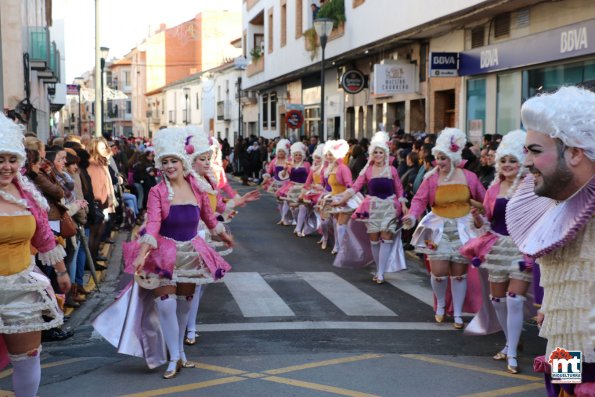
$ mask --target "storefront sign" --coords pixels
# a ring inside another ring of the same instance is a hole
[[[293,129],[300,129],[304,121],[303,113],[299,110],[289,110],[286,114],[286,123],[288,128]]]
[[[458,75],[458,53],[454,52],[433,52],[429,55],[431,56],[430,71],[430,76],[435,77],[449,77]]]
[[[341,85],[345,92],[349,94],[354,94],[358,93],[364,89],[365,85],[365,77],[363,73],[358,70],[352,69],[354,70],[349,70],[344,73],[341,78]]]
[[[416,88],[415,79],[415,65],[406,63],[392,63],[387,64],[374,64],[373,95],[388,95],[414,92]]]
[[[66,93],[68,95],[79,95],[80,85],[74,84],[67,84]]]
[[[472,75],[537,64],[592,54],[595,52],[595,19],[543,32],[512,40],[467,51],[460,53],[459,64],[459,75]]]

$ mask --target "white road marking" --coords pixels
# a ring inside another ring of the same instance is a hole
[[[224,278],[224,282],[245,317],[261,317],[284,316],[296,316],[291,309],[283,300],[257,272],[229,272]]]

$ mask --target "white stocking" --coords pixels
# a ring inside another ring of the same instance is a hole
[[[467,288],[467,283],[466,274],[461,276],[451,276],[451,289],[453,301],[453,307],[455,322],[460,323],[462,322],[462,310],[465,299],[466,292]]]
[[[186,327],[188,334],[188,339],[194,339],[196,336],[196,327],[197,319],[199,308],[200,299],[202,295],[202,285],[196,285],[195,291],[190,310],[188,314],[188,321]]]
[[[508,334],[507,317],[507,301],[506,297],[499,298],[491,296],[491,302],[494,309],[496,313],[496,315],[505,335],[506,341],[506,345],[502,352],[502,353],[507,354],[507,348],[509,344]]]
[[[383,240],[380,245],[379,254],[379,259],[378,274],[377,276],[379,280],[384,280],[384,274],[388,266],[388,262],[390,258],[393,240]]]
[[[179,354],[180,358],[183,363],[187,361],[184,350],[185,327],[188,321],[188,316],[192,306],[193,296],[189,295],[190,296],[178,296],[177,301],[176,313],[179,330],[178,336]]]
[[[307,213],[307,209],[304,205],[300,205],[298,210],[297,219],[296,231],[301,234],[302,233],[303,233],[304,226],[304,222],[306,218]]]
[[[445,300],[447,288],[448,287],[447,282],[448,276],[436,276],[433,274],[431,274],[431,286],[437,301],[436,308],[436,315],[444,315],[445,311],[445,304],[446,306]]]
[[[41,349],[41,345],[39,347],[27,353],[16,355],[8,354],[13,367],[12,381],[14,391],[17,397],[33,397],[37,395],[41,377],[40,355]]]
[[[331,226],[331,220],[327,219],[327,220],[322,221],[321,225],[322,233],[322,240],[326,242],[328,241],[329,234],[329,230]]]
[[[289,207],[287,201],[284,201],[281,207],[281,221],[285,224],[289,223],[290,221],[288,215],[289,211]]]
[[[378,273],[379,267],[379,262],[380,264],[379,258],[380,246],[380,242],[379,240],[377,241],[370,241],[371,246],[371,250],[375,265],[376,265],[377,269],[377,273]]]
[[[337,224],[337,241],[335,245],[336,251],[339,252],[341,248],[342,241],[345,235],[346,229],[346,225],[343,225]]]
[[[523,320],[523,310],[525,298],[524,296],[516,295],[508,293],[507,301],[508,317],[507,315],[508,335],[508,356],[516,359],[517,355],[517,348],[522,330]],[[517,363],[509,363],[509,365],[517,366]]]
[[[179,360],[179,345],[178,341],[179,333],[179,327],[176,312],[177,304],[176,295],[170,294],[155,298],[160,324],[164,339],[170,356],[170,360],[167,371],[171,371],[175,370],[177,361]]]

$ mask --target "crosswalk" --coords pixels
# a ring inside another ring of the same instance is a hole
[[[274,317],[287,317],[291,318],[297,316],[289,303],[271,285],[279,281],[294,283],[304,283],[310,288],[302,294],[318,295],[311,300],[316,304],[316,300],[322,300],[333,305],[341,313],[345,316],[370,316],[391,318],[399,316],[394,309],[379,301],[377,291],[383,291],[383,297],[390,299],[395,291],[391,289],[374,290],[376,297],[372,296],[365,291],[373,284],[361,285],[357,283],[353,283],[333,272],[299,272],[276,275],[262,275],[257,272],[229,272],[223,280],[224,286],[233,298],[243,317],[248,319]],[[426,280],[423,275],[412,272],[402,272],[387,275],[387,283],[415,299],[422,305],[432,305],[432,293]]]

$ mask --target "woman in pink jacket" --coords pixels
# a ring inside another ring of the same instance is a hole
[[[352,187],[346,190],[339,204],[344,204],[366,184],[368,191],[367,195],[352,216],[352,219],[365,222],[370,241],[372,254],[378,270],[372,280],[379,284],[384,283],[384,273],[390,268],[392,272],[398,266],[389,266],[389,260],[391,253],[398,222],[401,216],[406,210],[405,204],[406,200],[403,196],[403,188],[396,169],[391,164],[389,160],[389,149],[388,142],[390,138],[386,132],[381,131],[376,133],[370,144],[369,150],[370,154],[370,160],[362,170]],[[400,233],[397,241],[400,245]]]
[[[0,268],[0,370],[10,361],[12,365],[12,384],[17,397],[28,397],[37,395],[41,374],[40,358],[41,346],[41,331],[55,327],[63,323],[63,316],[58,306],[48,279],[36,269],[32,248],[38,252],[38,258],[44,265],[53,266],[56,271],[58,284],[64,293],[70,290],[70,280],[63,260],[65,252],[61,245],[56,245],[55,237],[48,223],[48,203],[29,180],[22,176],[20,170],[24,165],[26,158],[22,128],[0,113],[0,257],[2,261]]]
[[[270,193],[276,193],[284,184],[287,178],[282,179],[280,175],[285,168],[289,156],[291,143],[286,139],[282,139],[276,144],[275,154],[275,158],[271,160],[267,167],[266,171],[263,175],[263,181],[262,185],[264,189]],[[277,209],[281,214],[283,203],[278,199]],[[278,224],[284,224],[282,213]]]
[[[525,296],[532,278],[531,272],[533,260],[528,257],[524,257],[509,235],[505,217],[507,204],[526,174],[523,164],[525,158],[524,147],[526,133],[521,130],[515,130],[505,135],[496,152],[496,178],[486,193],[483,205],[485,212],[485,218],[476,207],[471,210],[474,226],[482,235],[467,242],[461,250],[462,254],[472,261],[473,265],[487,268],[492,305],[506,338],[506,346],[494,356],[494,360],[507,360],[507,372],[518,373],[517,348],[522,329]]]
[[[148,196],[146,231],[133,248],[137,254],[131,266],[135,269],[135,279],[142,287],[153,290],[161,329],[169,355],[169,363],[163,377],[167,379],[173,378],[182,367],[194,367],[194,363],[187,361],[183,346],[186,325],[196,285],[211,283],[221,279],[231,267],[198,235],[199,222],[201,218],[212,233],[231,246],[232,241],[230,236],[226,234],[223,225],[217,221],[211,207],[208,195],[199,189],[195,182],[187,156],[193,149],[186,144],[187,132],[181,129],[165,129],[159,131],[154,139],[156,166],[162,170],[163,180],[151,189]]]
[[[303,219],[298,219],[299,207],[304,205],[299,202],[300,194],[310,171],[310,163],[305,160],[307,148],[302,142],[297,142],[292,144],[290,149],[291,161],[286,163],[285,167],[279,174],[280,178],[287,181],[276,193],[277,198],[283,202],[281,209],[281,218],[284,222],[283,225],[296,224],[294,232],[298,237],[303,237],[300,231],[303,225]]]
[[[299,206],[298,218],[296,228],[298,237],[302,237],[313,232],[319,228],[321,229],[323,235],[318,242],[323,250],[327,247],[329,228],[329,219],[322,219],[318,210],[318,203],[324,191],[323,176],[325,165],[323,154],[324,144],[319,144],[312,155],[313,159],[313,163],[311,167],[307,178],[299,197],[299,202],[304,204]],[[309,222],[312,218],[315,221]]]
[[[469,260],[460,254],[459,250],[462,245],[475,236],[470,226],[472,201],[480,205],[484,198],[485,190],[476,175],[462,168],[461,152],[466,143],[466,135],[456,128],[447,128],[440,133],[432,153],[436,158],[436,167],[424,176],[424,180],[413,199],[408,215],[404,219],[404,227],[411,229],[424,213],[427,207],[431,206],[431,212],[422,218],[410,242],[415,248],[416,252],[426,254],[431,266],[431,283],[436,299],[435,321],[439,323],[444,321],[448,275],[450,276],[454,316],[454,328],[463,329],[462,311],[467,289],[467,267]]]
[[[325,159],[328,164],[324,171],[325,184],[330,188],[330,192],[324,199],[323,209],[328,206],[332,206],[333,219],[335,223],[335,235],[334,233],[335,244],[331,254],[337,254],[341,248],[341,243],[345,235],[347,222],[359,203],[350,202],[351,205],[338,204],[342,198],[342,194],[352,185],[352,177],[350,169],[342,162],[349,149],[349,145],[344,139],[339,140],[330,140],[325,143],[324,150]]]

